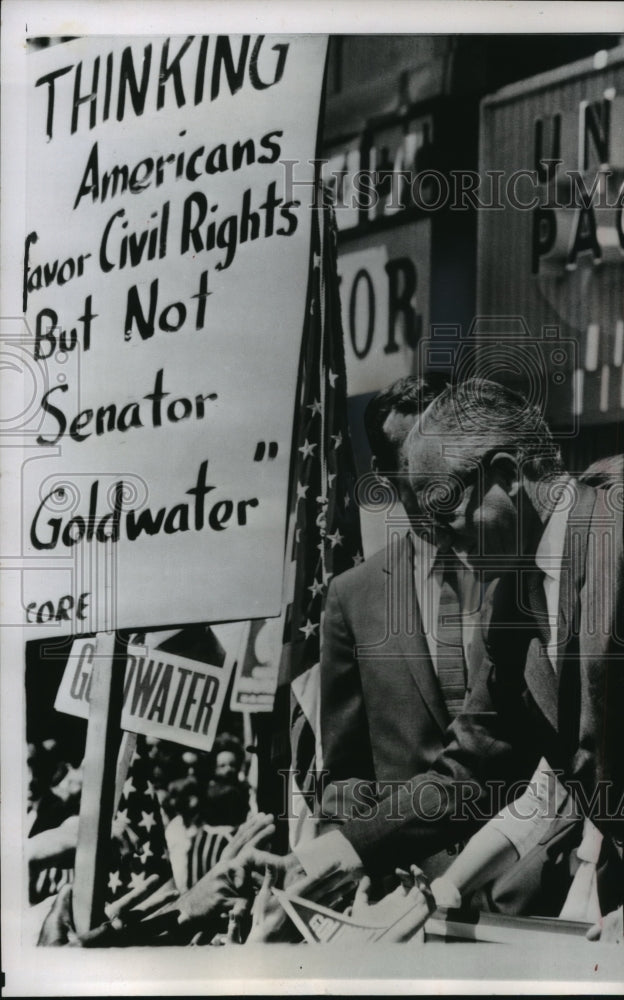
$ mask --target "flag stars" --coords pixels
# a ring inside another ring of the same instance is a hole
[[[298,450],[303,454],[303,458],[306,459],[310,456],[312,456],[317,445],[316,443],[311,443],[306,439],[303,445]]]
[[[122,881],[120,877],[119,871],[115,871],[110,873],[108,883],[108,887],[111,892],[114,895],[122,885]]]
[[[154,856],[150,845],[147,841],[143,846],[143,850],[140,856],[140,861],[144,864],[146,864],[149,858]]]
[[[351,500],[349,493],[347,492],[344,497],[344,506],[345,510],[350,506]]]
[[[305,485],[299,481],[297,484],[297,500],[301,499],[305,499],[310,485]]]
[[[131,793],[136,790],[132,780],[132,776],[129,776],[124,783],[123,787],[123,791],[122,793],[125,798],[129,797]]]
[[[311,410],[312,417],[317,414],[321,416],[322,412],[321,404],[319,400],[315,399],[312,404],[308,404],[307,408]]]
[[[313,598],[319,595],[322,595],[324,588],[324,584],[320,581],[315,579],[312,584],[307,589],[311,591]]]
[[[331,388],[335,388],[335,385],[338,378],[338,374],[333,372],[330,368],[328,371],[328,377],[330,384]]]
[[[339,432],[335,435],[331,435],[331,439],[334,443],[334,450],[338,450],[342,444],[343,441],[341,432]]]
[[[335,479],[337,474],[333,473],[328,473],[327,480],[328,478],[328,484],[331,489],[334,480]]]
[[[126,808],[122,810],[118,810],[112,825],[112,832],[113,836],[120,837],[124,834],[129,824],[128,812]]]
[[[337,546],[341,546],[343,541],[344,536],[341,535],[338,529],[332,534],[328,534],[327,537],[331,544],[332,549]]]
[[[146,792],[148,796],[152,797],[156,797],[155,787],[151,781],[147,779],[146,786]]]
[[[313,255],[313,266],[315,270],[320,268],[321,262],[321,256],[315,252]]]
[[[356,566],[360,564],[364,561],[362,556],[358,551],[353,557],[353,562],[354,566]]]
[[[303,632],[306,640],[315,634],[316,629],[319,627],[318,623],[312,623],[308,618],[304,626],[299,628],[299,631]]]
[[[144,872],[139,872],[137,873],[132,873],[132,874],[129,880],[129,888],[133,890],[139,890],[143,888],[147,880],[146,876]]]
[[[153,812],[146,812],[141,809],[141,814],[142,818],[138,825],[140,827],[144,827],[149,834],[152,827],[156,825],[156,820],[154,816]]]

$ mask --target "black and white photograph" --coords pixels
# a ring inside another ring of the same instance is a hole
[[[624,7],[621,3],[373,2],[310,3],[6,0],[3,6],[0,324],[0,506],[2,989],[6,996],[622,993],[624,975]]]

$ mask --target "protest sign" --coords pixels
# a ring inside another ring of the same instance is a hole
[[[284,625],[284,614],[277,618],[254,620],[249,623],[241,644],[241,649],[235,669],[230,706],[232,711],[251,712],[267,712],[272,711],[278,677],[279,660],[278,656],[282,646]]]
[[[241,626],[234,627],[234,641],[222,646],[223,656],[219,663],[210,664],[159,650],[152,645],[130,644],[125,652],[123,696],[121,727],[128,731],[168,740],[205,751],[210,750],[214,741],[234,661],[232,648],[236,649]],[[75,640],[55,701],[55,710],[88,719],[93,664],[98,654],[98,637]],[[233,626],[223,626],[224,632],[232,634]]]
[[[9,588],[5,620],[39,634],[85,633],[119,628],[269,616],[279,613],[292,419],[307,282],[315,145],[326,40],[324,36],[191,36],[183,37],[83,37],[30,52],[23,295],[25,322],[16,344],[32,376],[31,397],[18,431],[24,452],[18,476],[8,457],[9,474],[17,475],[21,500],[15,511],[15,557],[21,559],[19,586]],[[296,177],[304,186],[287,189],[283,164],[297,161]]]

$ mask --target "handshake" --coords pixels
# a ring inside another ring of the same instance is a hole
[[[186,892],[178,893],[172,882],[161,883],[157,875],[147,879],[143,885],[107,907],[106,920],[99,926],[81,935],[76,934],[73,919],[71,886],[67,886],[59,893],[41,929],[38,945],[90,947],[123,947],[152,944],[160,945],[292,942],[302,939],[272,889],[281,888],[291,897],[298,897],[333,910],[360,924],[379,929],[378,939],[388,942],[404,942],[416,936],[437,905],[433,890],[441,890],[435,883],[430,887],[419,869],[413,865],[409,873],[398,869],[400,886],[377,901],[371,901],[371,881],[359,872],[345,871],[330,863],[326,870],[307,876],[294,854],[279,856],[262,848],[275,831],[272,815],[258,814],[243,824],[226,848],[219,862]]]

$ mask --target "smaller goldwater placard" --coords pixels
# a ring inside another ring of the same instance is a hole
[[[128,731],[164,739],[205,751],[210,750],[213,744],[234,662],[230,649],[236,650],[239,644],[242,626],[235,626],[239,639],[223,644],[226,651],[221,663],[209,664],[160,650],[149,644],[129,644],[127,648],[121,726]],[[55,702],[56,711],[88,719],[92,669],[98,653],[98,639],[94,638],[74,640]],[[224,630],[232,631],[234,626],[223,626]]]

